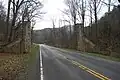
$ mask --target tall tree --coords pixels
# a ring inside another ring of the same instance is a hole
[[[86,0],[77,0],[77,6],[76,4],[77,9],[76,7],[77,11],[77,15],[79,16],[79,20],[81,20],[82,26],[82,32],[84,36],[84,31],[85,21],[85,17],[86,5]]]
[[[108,12],[110,12],[111,4],[111,0],[108,0]]]
[[[7,21],[7,28],[9,24],[8,21],[9,23],[9,17],[11,13],[12,15],[11,19],[12,18],[11,26],[9,27],[11,27],[9,35],[9,39],[7,40],[11,41],[15,39],[13,39],[14,37],[14,30],[17,23],[17,22],[24,21],[24,19],[30,20],[29,21],[33,19],[33,17],[37,17],[35,16],[39,14],[38,13],[36,14],[32,14],[39,11],[36,10],[40,9],[38,10],[42,9],[40,7],[43,5],[37,0],[9,0],[8,3],[8,11],[7,18],[6,23]],[[21,12],[22,10],[22,14]],[[20,21],[17,21],[18,20]]]
[[[90,30],[88,31],[90,31],[89,35],[92,35],[92,29],[93,17],[92,7],[91,0],[88,1],[89,7],[89,13],[90,17],[89,15],[90,19]]]
[[[10,11],[11,1],[13,0],[8,0],[8,6],[7,13],[6,24],[7,22],[6,29],[7,27],[6,31],[7,36],[8,35],[8,31],[9,23]]]
[[[76,7],[77,1],[75,0],[65,0],[65,4],[68,6],[68,10],[65,11],[69,13],[66,15],[70,15],[70,16],[72,19],[73,25],[77,24],[76,23],[76,18],[77,20],[76,16],[77,18],[77,13],[76,9],[77,11]]]
[[[1,3],[0,1],[0,20],[1,20],[5,21],[6,17],[6,13],[5,8],[2,1]]]
[[[56,18],[55,17],[51,18],[53,30],[52,28],[52,35],[53,45],[55,45],[56,41],[56,33],[55,28],[56,24],[55,26],[56,20]]]
[[[68,6],[68,10],[67,10],[69,14],[67,15],[71,15],[70,16],[72,20],[72,22],[74,26],[73,29],[74,27],[74,33],[72,37],[73,43],[74,48],[77,48],[77,41],[78,43],[77,36],[77,29],[76,25],[77,17],[77,6],[76,8],[77,4],[77,0],[65,0],[65,4]]]
[[[102,5],[102,0],[91,0],[92,2],[92,7],[94,15],[95,24],[96,30],[95,28],[96,34],[96,39],[98,36],[98,30],[99,32],[98,28],[98,24],[97,26],[98,22],[98,13],[101,9]]]
[[[5,11],[5,8],[2,1],[0,1],[0,33],[4,34],[6,32],[6,27],[5,27],[6,11]],[[6,40],[6,39],[2,39],[2,40]],[[3,36],[5,38],[5,36]],[[1,40],[1,39],[0,39]]]

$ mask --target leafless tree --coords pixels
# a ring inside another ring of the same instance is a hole
[[[55,28],[56,24],[55,26],[56,20],[55,16],[54,18],[53,16],[51,19],[53,29],[52,30],[52,35],[53,45],[55,45],[56,39],[56,33]]]
[[[91,8],[93,11],[95,23],[96,30],[95,28],[96,34],[96,39],[98,35],[98,30],[97,25],[98,27],[97,23],[98,25],[98,13],[99,13],[101,9],[103,4],[102,3],[103,0],[91,0],[90,4],[89,2]]]
[[[79,20],[81,20],[82,26],[82,32],[84,35],[84,28],[85,24],[84,26],[85,22],[85,17],[86,5],[86,0],[77,0],[76,8],[77,6],[76,10],[77,8],[77,15],[79,16]]]
[[[107,0],[107,2],[104,0],[101,2],[106,5],[108,8],[108,12],[112,11],[111,10],[111,7],[114,7],[112,6],[116,7],[115,3],[117,3],[117,0]]]
[[[6,32],[5,29],[6,28],[5,25],[6,13],[4,5],[2,1],[0,1],[0,34],[2,31],[2,35],[3,34]],[[4,37],[5,36],[3,36],[3,37]]]
[[[72,20],[74,26],[76,23],[76,18],[77,20],[76,16],[77,18],[77,13],[76,9],[77,11],[76,7],[77,1],[75,0],[65,0],[65,4],[69,7],[68,8],[64,13],[67,13],[65,14],[70,15],[71,20]]]
[[[104,1],[100,1],[108,7],[108,12],[112,11],[111,10],[111,7],[118,7],[114,4],[117,3],[117,0],[102,0]],[[107,2],[106,3],[106,1],[107,1]]]
[[[6,17],[6,13],[5,8],[2,1],[1,3],[0,1],[0,20],[1,20],[5,21]]]
[[[7,25],[6,26],[7,28],[6,31],[7,29],[6,33],[8,36],[8,32],[9,22],[10,15],[10,11],[11,1],[13,0],[8,0],[8,4],[7,15],[6,21]]]
[[[77,31],[78,27],[77,29],[78,25],[76,28],[76,23],[78,20],[80,24],[82,22],[83,26],[82,24],[82,32],[84,35],[84,30],[85,16],[85,12],[86,4],[86,0],[65,0],[66,5],[68,6],[68,10],[65,11],[70,13],[70,18],[71,16],[74,27],[74,35],[72,36],[74,36],[76,47],[77,45],[77,41],[78,43],[77,36],[78,38],[77,34],[78,35]],[[80,19],[81,21],[79,21]],[[78,18],[78,16],[79,16],[79,17]]]
[[[37,10],[42,8],[39,8],[43,5],[37,0],[9,0],[8,3],[7,18],[6,23],[7,21],[7,28],[8,30],[9,23],[10,13],[12,15],[11,19],[12,17],[11,27],[10,25],[11,28],[9,33],[9,37],[8,40],[11,41],[13,40],[12,37],[14,33],[14,29],[19,19],[19,21],[29,20],[29,21],[33,19],[33,17],[38,17],[39,14],[34,12],[39,12]]]
[[[111,5],[111,0],[108,0],[108,12],[110,12],[110,7],[111,9],[110,5],[111,7],[110,3]]]
[[[90,31],[89,35],[92,35],[92,29],[93,17],[92,7],[91,0],[89,0],[88,2],[89,12],[90,17],[89,15],[90,19],[90,30],[88,31]]]

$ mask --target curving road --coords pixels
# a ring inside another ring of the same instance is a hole
[[[62,49],[57,48],[45,45],[41,45],[40,48],[40,66],[41,80],[120,80],[120,62],[116,62],[103,59],[97,57],[89,56],[88,55],[77,52],[74,52],[66,51]]]

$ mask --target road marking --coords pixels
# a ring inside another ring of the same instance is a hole
[[[111,80],[111,79],[93,70],[83,65],[76,61],[70,59],[60,54],[58,54],[68,61],[77,66],[81,69],[85,71],[98,78],[101,80]],[[43,80],[43,72],[42,61],[41,48],[40,50],[40,62],[41,70],[40,68],[41,72],[41,80]]]
[[[43,78],[43,66],[42,59],[41,48],[40,49],[40,72],[41,76],[40,74],[40,79],[43,80],[44,76]]]
[[[106,77],[99,73],[94,71],[94,70],[91,69],[77,62],[72,60],[72,63],[78,66],[80,66],[78,67],[84,70],[93,75],[102,80],[112,80],[110,79],[107,77]]]
[[[87,72],[100,79],[101,80],[111,80],[111,79],[93,70],[83,65],[76,61],[68,59],[69,58],[64,58],[73,64],[77,66],[81,69]]]

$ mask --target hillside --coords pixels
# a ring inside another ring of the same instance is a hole
[[[94,22],[91,27],[89,26],[85,27],[84,32],[85,32],[85,36],[84,37],[90,41],[91,44],[91,42],[95,44],[95,46],[93,50],[91,51],[107,54],[105,55],[120,56],[120,26],[120,9],[117,7],[115,7],[111,12],[107,13],[105,13],[103,17],[102,16],[100,20],[98,20],[97,33],[97,38],[96,35],[96,30],[95,32],[96,28]],[[75,48],[74,44],[75,40],[73,32],[74,32],[73,29],[74,28],[72,25],[71,30],[69,25],[68,25],[69,26],[64,26],[60,28],[48,28],[40,30],[35,30],[34,33],[33,38],[34,36],[34,42],[39,43],[41,43],[55,46],[60,47],[71,48]],[[86,44],[86,43],[81,46],[84,47],[82,46]],[[79,46],[82,44],[77,45]],[[80,42],[79,39],[78,42]],[[80,37],[79,35],[78,37]],[[79,26],[80,28],[80,25]],[[80,30],[79,31],[80,33]]]
[[[34,42],[37,43],[45,43],[51,45],[62,47],[69,47],[70,33],[72,35],[73,34],[73,30],[70,31],[70,30],[69,26],[63,26],[65,27],[57,28],[52,29],[54,28],[47,28],[40,30],[34,30],[33,39]],[[72,30],[72,27],[71,28]]]
[[[115,7],[111,12],[107,13],[104,13],[106,14],[102,17],[100,18],[102,19],[98,20],[97,33],[98,34],[96,38],[95,24],[91,24],[93,25],[90,27],[86,27],[85,29],[85,33],[88,39],[95,43],[96,45],[97,43],[97,47],[101,48],[98,50],[103,51],[107,51],[108,53],[108,55],[114,55],[116,53],[120,53],[120,11],[119,7]],[[114,54],[110,54],[109,52],[115,52]]]

